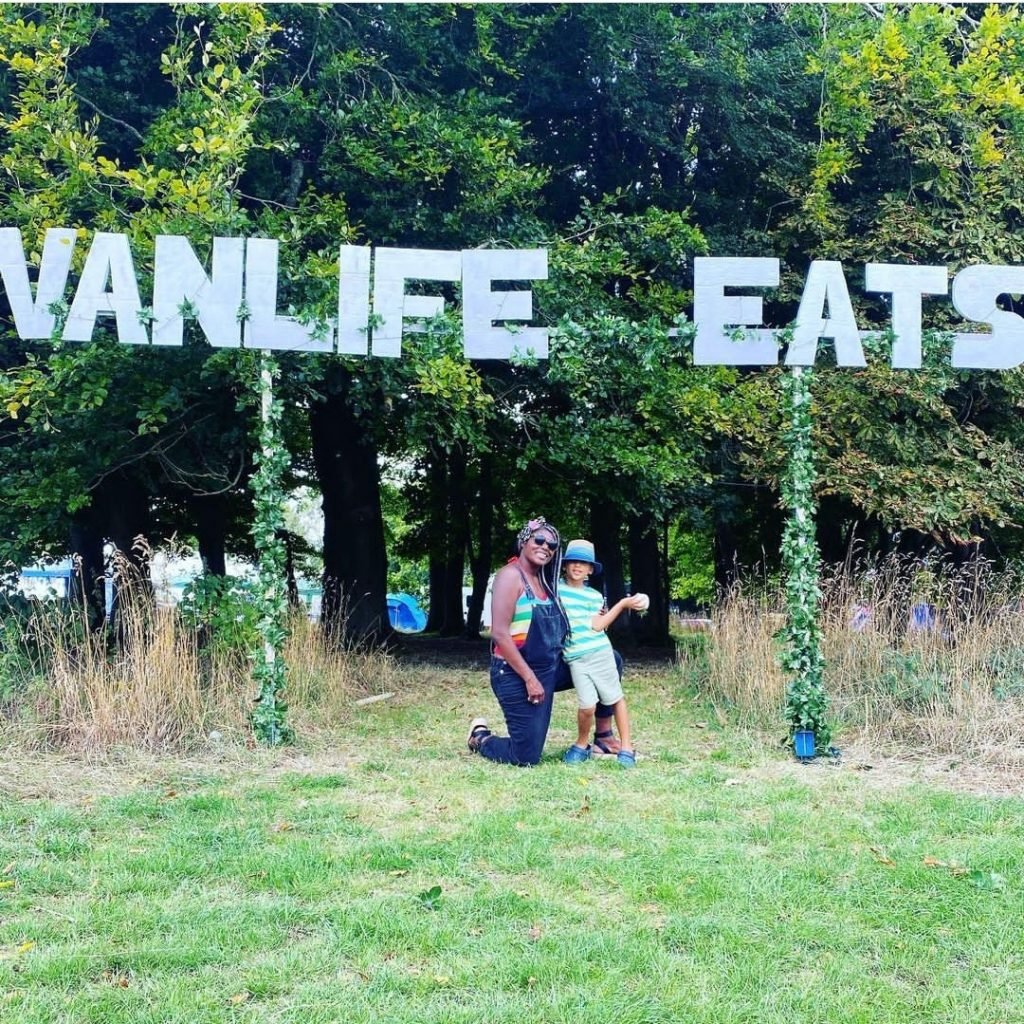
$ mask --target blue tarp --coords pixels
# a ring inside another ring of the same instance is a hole
[[[417,632],[423,630],[426,624],[426,617],[415,598],[405,593],[394,593],[387,595],[388,612],[391,625],[394,629],[410,632]]]

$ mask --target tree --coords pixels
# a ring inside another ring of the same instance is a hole
[[[1024,146],[1024,98],[1020,90],[1022,26],[1017,7],[991,7],[975,12],[967,6],[923,4],[877,8],[869,5],[793,11],[794,20],[811,19],[822,27],[820,45],[807,70],[822,81],[819,120],[822,136],[806,175],[791,182],[792,212],[782,227],[794,250],[856,266],[870,261],[945,264],[954,272],[971,263],[1016,263],[1021,261]],[[886,364],[893,337],[885,332],[890,312],[881,300],[855,299],[861,318],[879,328],[879,337],[868,346],[866,371],[823,370],[815,383],[817,444],[820,455],[820,493],[846,507],[846,518],[873,521],[890,530],[911,528],[945,546],[963,543],[1019,518],[1024,477],[1019,442],[1020,370],[996,373],[952,371],[944,331],[966,328],[945,300],[925,304],[925,324],[938,332],[926,340],[923,371],[892,370]],[[793,296],[795,260],[782,293]],[[766,467],[756,454],[751,464]]]
[[[130,128],[138,146],[128,165],[104,155],[100,132],[105,114],[82,120],[72,69],[75,58],[107,27],[89,8],[57,9],[22,18],[19,12],[4,12],[4,57],[17,85],[11,100],[16,117],[6,119],[3,167],[16,185],[8,192],[3,221],[20,225],[29,243],[28,261],[38,265],[43,230],[54,223],[79,227],[83,239],[93,227],[129,233],[144,280],[151,270],[154,235],[163,232],[181,233],[208,247],[210,230],[239,231],[245,220],[232,196],[251,139],[251,117],[258,100],[257,81],[270,29],[257,8],[234,11],[192,28],[199,9],[181,7],[162,62],[178,99],[142,131]],[[93,342],[83,345],[27,343],[7,364],[4,473],[20,499],[19,512],[5,531],[16,566],[46,546],[62,547],[67,530],[72,530],[92,573],[99,571],[103,539],[110,538],[131,558],[136,534],[153,535],[161,508],[174,516],[185,501],[236,494],[246,468],[246,424],[236,415],[235,400],[242,392],[229,353],[210,354],[204,345],[161,350],[116,344],[102,323]],[[211,536],[214,516],[204,532],[213,551],[222,550],[224,537]],[[148,37],[158,18],[134,20],[135,28]],[[79,245],[74,269],[81,269],[83,253]],[[63,325],[59,309],[54,338]],[[127,122],[115,119],[121,135]],[[25,510],[37,510],[26,523]]]

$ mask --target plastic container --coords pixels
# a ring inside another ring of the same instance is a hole
[[[815,733],[811,730],[798,730],[793,734],[794,752],[796,757],[801,760],[810,759],[815,756]]]

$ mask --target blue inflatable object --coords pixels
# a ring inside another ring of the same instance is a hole
[[[389,618],[392,628],[405,632],[420,632],[426,627],[426,616],[413,596],[403,593],[387,594],[387,601]]]

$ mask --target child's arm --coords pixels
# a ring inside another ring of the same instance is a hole
[[[641,595],[633,595],[622,599],[606,611],[593,616],[590,627],[596,631],[604,631],[615,621],[622,611],[627,609],[642,610],[643,602]]]

